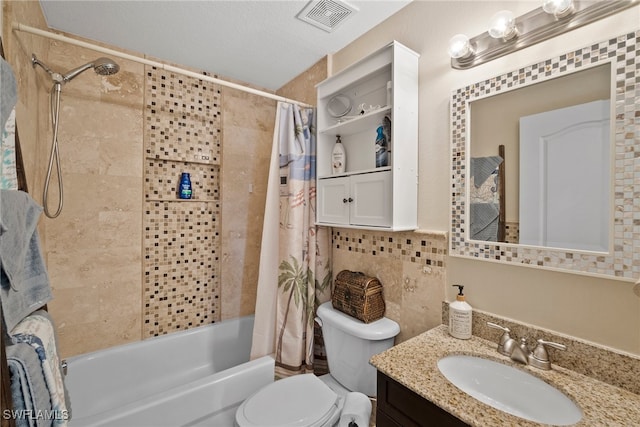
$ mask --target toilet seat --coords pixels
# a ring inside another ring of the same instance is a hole
[[[304,374],[290,377],[277,381],[263,388],[247,399],[239,406],[236,412],[236,424],[241,427],[317,427],[332,426],[338,419],[344,400],[313,374]]]

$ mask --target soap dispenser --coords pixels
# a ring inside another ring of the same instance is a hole
[[[458,287],[459,289],[458,294],[455,301],[449,304],[449,332],[451,336],[460,339],[467,339],[471,338],[472,332],[472,307],[465,301],[465,297],[463,291],[464,286],[460,285],[453,285],[453,287]]]

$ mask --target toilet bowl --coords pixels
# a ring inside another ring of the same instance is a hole
[[[263,388],[245,400],[236,410],[236,426],[243,427],[330,427],[337,425],[347,392],[354,391],[374,397],[376,393],[376,370],[368,363],[371,357],[393,346],[394,337],[399,333],[399,325],[390,319],[385,318],[366,324],[333,308],[330,301],[321,305],[317,311],[317,320],[322,328],[330,374],[319,378],[312,374],[298,375],[279,380]]]
[[[337,422],[344,402],[344,397],[339,395],[313,374],[303,374],[276,381],[260,390],[242,403],[236,412],[236,425],[242,427],[331,427]]]

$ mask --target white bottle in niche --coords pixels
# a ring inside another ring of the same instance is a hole
[[[449,333],[454,337],[460,339],[467,339],[471,338],[472,332],[472,308],[465,300],[463,292],[464,285],[453,285],[453,287],[459,287],[459,292],[455,301],[449,304]]]
[[[346,158],[346,154],[339,135],[337,135],[336,142],[333,148],[332,155],[332,170],[333,174],[345,173]]]

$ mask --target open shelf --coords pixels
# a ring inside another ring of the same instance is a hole
[[[385,115],[390,114],[392,109],[389,105],[384,107],[368,112],[364,114],[342,122],[321,130],[320,133],[327,135],[334,136],[338,135],[343,136],[347,136],[360,133],[374,128],[381,123]]]
[[[369,169],[351,171],[343,173],[337,174],[325,175],[319,176],[316,178],[320,180],[322,179],[326,179],[343,177],[360,174],[373,173],[392,170],[390,165],[385,167],[381,167]]]
[[[317,85],[317,143],[316,160],[317,182],[316,222],[323,225],[363,229],[408,230],[417,228],[418,118],[418,54],[394,40],[389,44]],[[387,139],[388,160],[385,167],[375,167],[378,133],[381,126]],[[345,153],[345,173],[333,174],[333,151],[339,137]],[[338,118],[332,115],[329,106],[335,97],[342,97],[350,107],[346,116]],[[365,114],[357,115],[363,109],[367,110]]]

